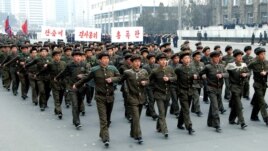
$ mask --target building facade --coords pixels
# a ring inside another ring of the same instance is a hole
[[[147,1],[141,0],[102,0],[92,4],[90,9],[95,14],[91,14],[94,16],[94,21],[95,27],[100,28],[101,28],[104,33],[110,33],[111,26],[112,27],[120,27],[137,26],[137,22],[141,14],[146,11],[151,13],[154,14],[158,8],[159,4],[160,4],[161,0],[145,0]],[[175,1],[173,0],[165,0],[167,1],[162,1],[165,6],[171,5]]]
[[[259,24],[268,23],[268,0],[209,0],[209,5],[211,5],[212,9],[213,18],[212,19],[212,25],[229,24]]]

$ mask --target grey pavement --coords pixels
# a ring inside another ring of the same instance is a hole
[[[193,123],[193,127],[196,132],[193,136],[188,135],[187,131],[176,129],[177,120],[173,115],[167,114],[167,121],[169,132],[169,138],[165,139],[163,135],[155,131],[156,122],[150,118],[145,116],[145,111],[144,109],[141,118],[141,126],[144,140],[144,144],[138,145],[129,135],[130,129],[130,125],[124,117],[124,107],[121,93],[118,89],[116,93],[114,109],[112,115],[112,122],[110,130],[111,141],[110,147],[106,149],[99,138],[99,126],[98,115],[96,111],[96,105],[94,101],[92,107],[86,107],[86,116],[80,118],[83,126],[81,130],[76,130],[72,124],[71,109],[67,109],[63,105],[63,119],[59,120],[54,114],[53,99],[50,98],[48,108],[45,112],[40,112],[39,107],[34,106],[31,102],[31,97],[24,101],[22,100],[19,92],[18,96],[13,96],[11,92],[6,91],[0,83],[0,122],[0,151],[98,151],[102,150],[121,151],[169,151],[173,150],[188,151],[243,151],[262,151],[267,150],[268,132],[268,128],[263,121],[259,122],[254,122],[250,121],[251,108],[250,101],[242,100],[244,108],[244,115],[246,122],[249,126],[245,130],[241,130],[240,125],[229,125],[228,120],[229,113],[228,102],[224,99],[224,105],[228,112],[221,116],[221,124],[223,131],[222,133],[216,133],[214,129],[206,126],[206,123],[209,105],[202,102],[200,97],[203,117],[198,117],[194,114],[190,114]],[[230,44],[241,49],[246,45],[244,44]],[[219,43],[205,42],[203,45],[213,46]],[[251,86],[251,98],[253,94],[253,89]],[[221,46],[226,46],[226,43],[220,43]],[[260,114],[258,118],[262,119]]]

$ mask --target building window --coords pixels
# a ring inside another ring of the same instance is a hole
[[[228,24],[228,15],[223,15],[223,24]]]
[[[228,0],[222,0],[222,6],[227,6],[228,4]]]
[[[267,3],[268,1],[268,0],[260,0],[260,3]]]
[[[261,22],[264,23],[268,22],[268,18],[267,14],[268,14],[267,12],[261,12]]]
[[[246,4],[248,5],[252,5],[253,4],[253,0],[246,0]]]
[[[253,13],[248,13],[247,16],[247,22],[248,24],[252,24],[253,22]]]
[[[239,6],[239,2],[241,1],[237,0],[233,0],[233,6]]]

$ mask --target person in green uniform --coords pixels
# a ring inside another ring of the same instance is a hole
[[[253,61],[254,58],[251,56],[252,51],[252,47],[250,46],[246,46],[244,49],[245,54],[242,59],[243,59],[243,62],[247,64],[245,65],[249,65],[250,62]],[[250,96],[249,98],[250,92],[250,84],[249,86],[250,80],[250,76],[248,76],[246,81],[245,82],[244,88],[243,91],[244,91],[243,94],[243,98],[248,99],[246,100],[250,100]]]
[[[90,74],[81,80],[77,82],[73,85],[73,89],[75,89],[79,88],[87,82],[91,80],[92,79],[94,79],[96,87],[95,92],[95,99],[97,104],[97,108],[99,116],[100,126],[100,132],[99,136],[100,136],[105,146],[108,147],[109,145],[110,140],[109,131],[108,129],[111,123],[111,115],[113,107],[114,101],[114,86],[120,79],[120,74],[118,70],[117,70],[115,66],[109,65],[109,54],[106,52],[102,52],[98,54],[99,65],[96,66],[92,68]]]

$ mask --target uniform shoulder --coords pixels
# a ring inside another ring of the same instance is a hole
[[[110,65],[109,64],[108,69],[114,71],[118,71],[116,67],[114,65]]]
[[[98,65],[96,66],[95,66],[91,68],[91,72],[95,72],[96,70],[100,69],[100,66]]]

